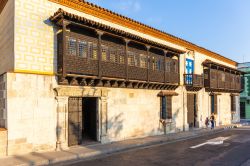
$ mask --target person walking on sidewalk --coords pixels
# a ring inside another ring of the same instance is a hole
[[[211,125],[211,129],[214,129],[215,118],[213,112],[210,118]]]
[[[207,129],[209,124],[209,120],[207,116],[205,121],[206,129]]]

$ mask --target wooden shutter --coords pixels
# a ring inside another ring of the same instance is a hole
[[[166,104],[167,106],[166,100],[166,96],[162,96],[161,99],[161,105],[162,103],[161,112],[161,119],[167,119],[167,112],[166,109],[167,111]]]
[[[211,113],[217,114],[218,110],[217,112],[217,95],[215,94],[211,96]]]
[[[167,109],[167,117],[168,119],[172,119],[172,96],[166,96],[167,102],[166,101],[167,105],[166,107]]]
[[[217,75],[218,77],[217,72],[217,70],[213,69],[210,69],[210,81],[211,79],[210,84],[211,88],[217,88],[218,86],[218,82]]]
[[[162,96],[161,99],[161,119],[172,119],[172,96]]]
[[[236,105],[235,96],[231,96],[231,112],[235,112],[236,110]]]
[[[218,110],[217,112],[217,95],[214,95],[214,114],[217,114]]]
[[[108,47],[104,45],[102,45],[101,48],[101,57],[102,61],[109,61],[109,58]]]

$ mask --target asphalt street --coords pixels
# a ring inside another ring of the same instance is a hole
[[[80,166],[150,166],[154,165],[165,166],[220,166],[250,166],[250,128],[239,128],[237,129],[232,129],[223,131],[223,132],[208,136],[206,136],[188,140],[152,146],[128,151],[104,156],[95,159],[82,161],[76,161],[67,165]]]

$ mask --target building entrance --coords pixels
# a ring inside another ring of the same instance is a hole
[[[87,143],[92,141],[97,141],[97,137],[98,115],[98,98],[92,97],[81,98],[79,97],[71,97],[69,98],[68,109],[68,145],[71,146]]]

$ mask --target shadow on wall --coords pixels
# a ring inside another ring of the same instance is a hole
[[[172,115],[172,122],[168,124],[167,123],[166,129],[167,131],[165,132],[169,133],[172,132],[170,133],[175,132],[179,132],[182,130],[179,128],[177,128],[177,121],[176,123],[177,119],[177,118],[180,112],[181,108],[178,108],[176,112]]]
[[[115,116],[108,120],[108,124],[109,138],[110,136],[112,137],[116,137],[120,135],[121,135],[121,133],[124,127],[123,124],[124,126],[123,122],[124,124],[124,113],[119,113],[119,114]],[[113,141],[111,140],[107,139],[109,140],[107,141]],[[113,131],[112,132],[112,133],[109,132]]]
[[[57,33],[59,29],[60,28],[56,26],[48,19],[47,19],[43,21],[44,23],[45,24],[50,27],[53,28],[53,35],[54,33],[53,38],[54,38],[53,41],[53,45],[54,43],[53,48],[53,72],[56,73],[57,73]],[[49,49],[51,48],[46,48]]]

